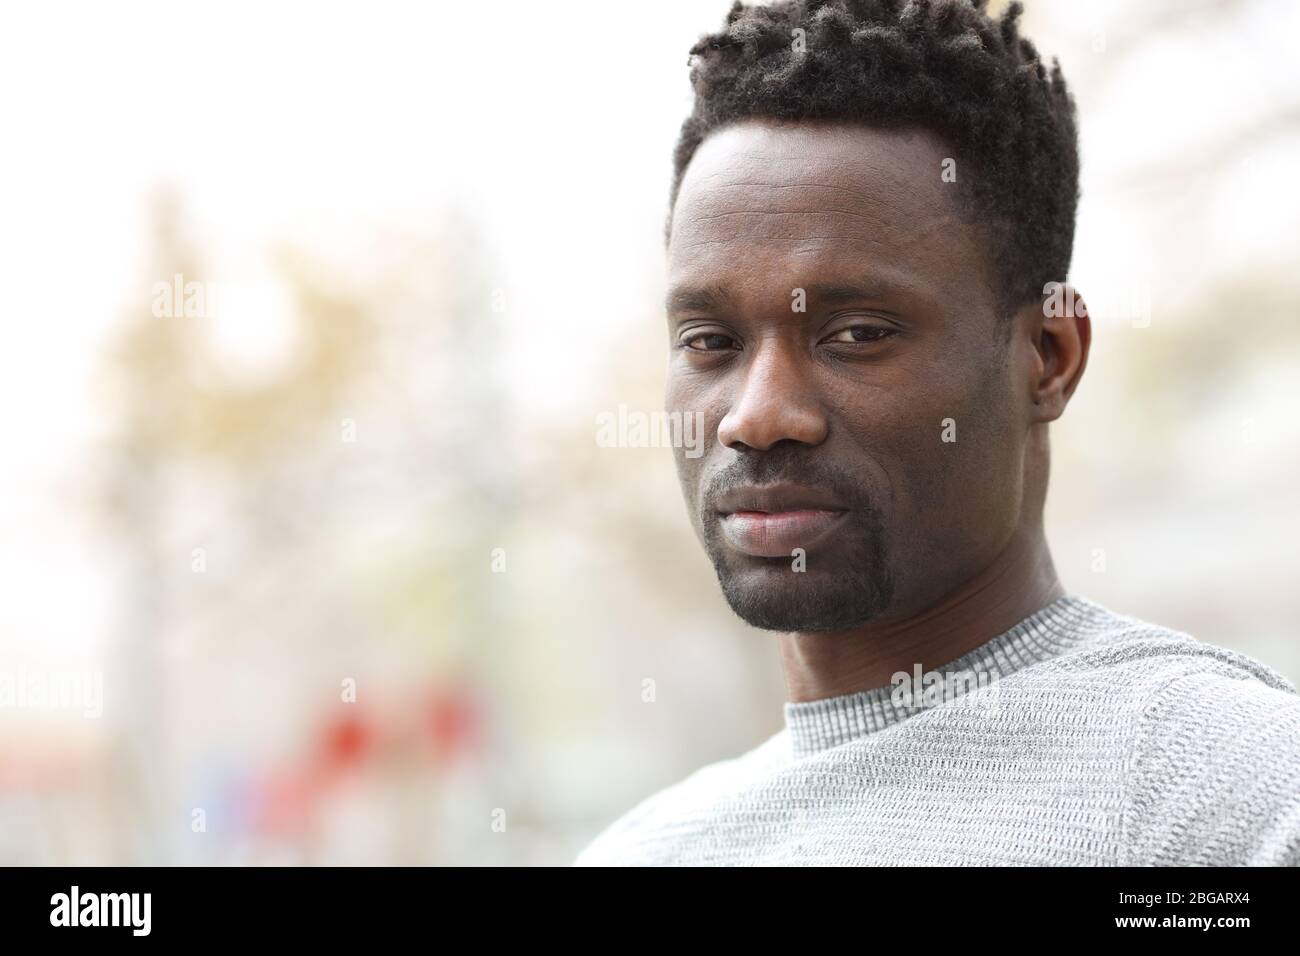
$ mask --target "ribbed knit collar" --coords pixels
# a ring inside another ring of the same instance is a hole
[[[963,671],[979,674],[996,674],[995,682],[1031,664],[1056,656],[1078,643],[1088,630],[1087,623],[1106,611],[1088,600],[1067,594],[1037,611],[1010,629],[964,655],[934,669],[940,674]],[[880,731],[926,709],[919,700],[915,707],[895,705],[893,684],[858,692],[814,701],[784,703],[784,714],[793,754],[797,757],[836,747],[853,739]]]

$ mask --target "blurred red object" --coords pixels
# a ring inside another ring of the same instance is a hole
[[[310,828],[319,784],[313,773],[282,769],[277,771],[254,790],[254,825],[256,829],[283,834],[303,832]]]
[[[328,769],[333,769],[354,765],[362,760],[373,744],[374,732],[354,710],[337,718],[324,729],[324,752],[323,761]]]
[[[451,688],[435,688],[430,693],[427,708],[428,727],[435,752],[440,759],[454,758],[475,748],[476,744],[477,716],[471,696],[465,687]]]

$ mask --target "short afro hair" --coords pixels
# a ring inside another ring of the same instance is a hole
[[[964,218],[986,227],[1000,308],[1009,311],[1042,297],[1045,283],[1065,280],[1072,253],[1079,170],[1075,107],[1056,59],[1047,71],[1032,43],[1018,34],[1022,3],[1012,1],[998,21],[987,15],[987,0],[781,0],[765,7],[734,2],[721,32],[702,36],[689,53],[695,108],[683,125],[676,148],[666,239],[684,173],[697,148],[711,132],[744,119],[844,121],[879,127],[928,129],[952,149],[963,171],[959,207]]]

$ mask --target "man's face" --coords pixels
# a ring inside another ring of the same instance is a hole
[[[958,182],[944,182],[945,147],[931,135],[834,124],[781,125],[753,120],[716,132],[702,143],[685,173],[674,212],[668,251],[670,360],[665,399],[669,412],[704,413],[706,451],[697,458],[676,449],[677,469],[693,520],[733,610],[754,626],[785,631],[839,631],[871,621],[903,619],[931,606],[989,564],[1008,543],[1021,518],[1030,397],[1024,356],[996,313],[996,294],[983,233],[957,215]]]

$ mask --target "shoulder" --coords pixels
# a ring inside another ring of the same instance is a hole
[[[1136,620],[1113,631],[1114,640],[1087,653],[1095,664],[1105,661],[1100,673],[1111,679],[1127,713],[1129,726],[1124,761],[1125,791],[1122,824],[1127,862],[1133,865],[1300,865],[1300,696],[1291,682],[1260,660],[1170,630]]]
[[[1234,695],[1241,685],[1233,682],[1246,681],[1296,698],[1297,688],[1279,672],[1256,658],[1197,638],[1182,631],[1109,610],[1087,599],[1072,595],[1062,601],[1065,609],[1046,621],[1039,642],[1055,645],[1055,652],[1014,675],[1035,682],[1044,677],[1057,684],[1085,686],[1102,694],[1111,707],[1128,711],[1135,717],[1164,692],[1175,693],[1185,680],[1201,675],[1217,675],[1229,683],[1218,683],[1207,692]]]
[[[1123,790],[1119,824],[1125,849],[1122,862],[1131,865],[1300,865],[1300,695],[1289,680],[1264,662],[1173,629],[1109,610],[1090,601],[1072,596],[1069,600],[1070,650],[1025,670],[1024,679],[1046,678],[1058,692],[1076,695],[1110,712],[1118,728]]]
[[[1257,680],[1262,684],[1295,694],[1296,687],[1277,671],[1253,657],[1200,639],[1188,633],[1113,611],[1081,597],[1071,595],[1067,620],[1073,632],[1070,651],[1047,662],[1050,668],[1065,671],[1105,671],[1108,677],[1124,687],[1131,687],[1138,696],[1148,697],[1166,684],[1183,676],[1206,672]]]
[[[712,763],[698,769],[683,779],[646,797],[603,829],[574,859],[572,866],[608,866],[670,862],[675,849],[672,838],[675,825],[681,821],[702,818],[727,794],[742,789],[788,759],[789,741],[785,731],[779,731],[754,748],[736,757]]]

